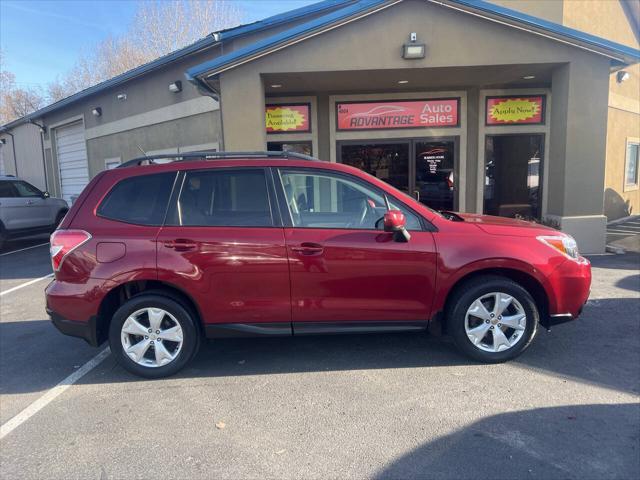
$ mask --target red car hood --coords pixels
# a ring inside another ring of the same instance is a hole
[[[536,223],[528,221],[511,218],[485,215],[462,213],[457,213],[466,223],[473,224],[488,234],[497,235],[526,236],[533,236],[545,234],[559,234],[558,231],[546,226]]]

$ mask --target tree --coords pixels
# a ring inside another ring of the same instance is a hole
[[[50,101],[56,101],[174,51],[207,36],[213,32],[239,24],[242,17],[242,12],[235,2],[227,0],[171,0],[167,1],[150,0],[139,3],[131,25],[123,35],[107,37],[90,50],[83,52],[74,66],[67,74],[48,85],[47,91]]]
[[[30,87],[26,88],[18,88],[15,81],[15,77],[13,73],[5,69],[2,52],[0,50],[0,125],[3,125],[15,119],[29,114],[45,105],[45,99],[42,93],[38,89]]]

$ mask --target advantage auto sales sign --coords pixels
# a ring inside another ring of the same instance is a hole
[[[442,127],[454,127],[459,125],[459,98],[452,99],[415,100],[407,101],[361,102],[341,102],[336,104],[337,114],[337,130],[367,130],[417,128]]]

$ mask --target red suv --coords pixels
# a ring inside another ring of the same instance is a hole
[[[591,278],[589,262],[579,255],[572,237],[539,224],[497,217],[434,211],[380,180],[354,168],[282,152],[245,153],[202,152],[178,156],[169,163],[159,163],[159,157],[139,158],[96,176],[85,189],[50,240],[55,279],[46,289],[47,310],[55,326],[65,334],[81,337],[96,346],[108,339],[114,356],[128,370],[144,377],[163,377],[177,372],[196,354],[202,338],[265,335],[292,335],[413,330],[422,331],[441,325],[463,353],[482,362],[501,362],[518,356],[533,340],[540,322],[544,327],[577,318],[588,296]]]

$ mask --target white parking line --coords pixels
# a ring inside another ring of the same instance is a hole
[[[0,440],[29,419],[89,372],[107,358],[110,353],[109,347],[107,347],[86,363],[79,369],[67,377],[46,393],[0,427]]]
[[[45,242],[47,243],[44,243],[28,247],[26,247],[21,249],[15,250],[1,254],[0,253],[0,257],[24,251],[43,246],[48,245],[49,245],[49,242]]]
[[[34,279],[19,285],[9,289],[5,291],[0,292],[0,297],[10,293],[38,282],[45,279],[53,277],[54,273],[52,273],[45,276],[38,278]]]

